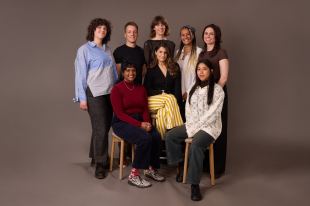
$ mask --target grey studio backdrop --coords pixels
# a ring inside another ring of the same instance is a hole
[[[71,101],[74,94],[74,61],[77,48],[85,42],[86,28],[92,18],[101,17],[110,20],[113,26],[110,48],[114,49],[123,43],[123,25],[131,19],[139,25],[139,45],[143,46],[144,41],[148,39],[150,22],[154,16],[160,14],[166,17],[171,28],[170,37],[179,47],[179,29],[182,25],[189,24],[195,27],[199,46],[203,46],[201,36],[203,27],[210,23],[218,24],[222,28],[223,38],[223,46],[228,52],[230,60],[229,91],[229,115],[227,175],[219,180],[214,188],[210,188],[208,177],[204,178],[204,200],[197,205],[289,205],[294,204],[305,205],[308,198],[306,194],[310,183],[309,171],[310,166],[309,111],[310,100],[308,88],[309,68],[310,29],[309,24],[310,14],[308,1],[252,0],[216,1],[202,0],[180,1],[122,1],[118,0],[108,1],[0,1],[1,48],[0,52],[1,64],[0,87],[1,95],[0,182],[0,205],[118,205],[122,204],[135,205],[134,200],[139,199],[139,204],[158,205],[187,205],[192,204],[188,196],[189,188],[185,185],[175,184],[172,176],[164,186],[156,184],[147,191],[128,187],[126,181],[117,180],[117,172],[110,174],[106,180],[100,181],[93,178],[93,171],[89,168],[88,151],[90,135],[90,121],[86,112],[79,111],[78,106]]]

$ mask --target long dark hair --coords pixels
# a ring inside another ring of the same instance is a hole
[[[102,44],[106,44],[109,40],[110,42],[111,34],[111,24],[108,20],[99,18],[96,18],[91,21],[88,27],[87,32],[86,40],[91,41],[95,40],[94,39],[94,32],[98,26],[102,26],[102,25],[106,26],[107,30],[107,34],[106,35],[102,41]]]
[[[171,77],[176,77],[180,71],[180,69],[177,63],[172,59],[171,55],[167,46],[164,42],[163,42],[156,46],[154,51],[152,55],[153,55],[153,62],[151,64],[151,68],[154,68],[157,64],[158,66],[158,60],[155,53],[162,47],[163,48],[166,50],[167,56],[165,63],[168,71]]]
[[[189,93],[189,104],[191,99],[191,98],[193,94],[198,86],[202,87],[207,85],[209,86],[208,91],[208,97],[207,104],[209,105],[211,104],[213,100],[214,88],[215,82],[213,73],[213,69],[212,65],[210,61],[206,59],[204,59],[197,62],[195,71],[196,73],[196,79],[195,83],[191,89]],[[202,63],[204,64],[209,68],[210,72],[209,78],[205,81],[201,81],[198,76],[197,72],[198,68],[198,65]]]
[[[192,27],[188,25],[184,26],[180,29],[180,34],[183,29],[187,29],[189,31],[191,38],[192,42],[191,40],[192,45],[190,54],[189,63],[193,65],[195,65],[197,58],[197,46],[196,42],[195,29]],[[179,50],[176,55],[175,60],[178,61],[181,55],[183,47],[184,49],[184,44],[181,39]]]
[[[215,44],[213,50],[209,53],[211,57],[217,54],[217,53],[221,47],[222,40],[221,37],[221,31],[220,27],[214,24],[210,24],[208,25],[203,29],[202,38],[202,39],[204,43],[204,48],[200,55],[203,56],[207,51],[207,45],[204,41],[204,34],[206,29],[208,28],[212,28],[214,30],[215,34]]]

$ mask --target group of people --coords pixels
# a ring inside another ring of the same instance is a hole
[[[124,30],[125,44],[115,49],[113,53],[107,45],[111,36],[111,25],[108,20],[99,18],[93,19],[88,27],[87,42],[78,49],[75,64],[75,96],[74,100],[80,104],[80,109],[88,111],[91,120],[92,132],[89,155],[92,164],[95,168],[95,177],[99,179],[105,178],[108,164],[108,134],[111,127],[114,133],[122,138],[127,142],[135,145],[135,155],[128,180],[128,184],[142,188],[151,187],[150,179],[160,182],[165,181],[165,177],[159,173],[161,145],[164,141],[168,163],[181,169],[183,162],[183,146],[185,138],[193,138],[192,144],[190,148],[189,167],[187,182],[191,184],[191,200],[198,201],[202,199],[199,185],[204,166],[205,152],[210,144],[214,143],[215,172],[217,178],[224,174],[226,161],[227,125],[227,91],[226,84],[228,76],[229,65],[227,53],[221,46],[221,29],[216,25],[212,24],[205,26],[202,35],[205,47],[199,48],[196,43],[195,29],[190,25],[183,26],[180,30],[180,47],[175,52],[175,43],[167,39],[169,35],[169,25],[163,16],[156,16],[151,23],[150,32],[150,39],[144,43],[144,49],[136,44],[138,36],[138,25],[134,22],[125,23]],[[177,169],[176,182],[182,182],[182,171]],[[151,114],[155,115],[156,124],[152,124]],[[145,178],[139,174],[143,170]]]

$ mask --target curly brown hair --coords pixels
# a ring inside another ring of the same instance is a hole
[[[107,33],[105,37],[102,42],[104,44],[105,44],[110,41],[111,35],[111,24],[108,20],[100,18],[94,18],[90,23],[87,30],[88,32],[86,38],[87,41],[93,41],[94,39],[94,32],[98,26],[102,26],[102,25],[106,26],[107,30]]]
[[[165,31],[164,36],[166,36],[164,37],[169,36],[169,27],[167,22],[163,16],[155,16],[151,24],[150,29],[151,29],[150,33],[150,37],[153,38],[156,36],[156,32],[154,30],[155,26],[159,24],[160,23],[164,25],[165,25]]]

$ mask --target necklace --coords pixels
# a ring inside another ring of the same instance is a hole
[[[135,87],[134,84],[132,88],[129,88],[124,80],[124,83],[127,89],[131,91],[133,91]]]

